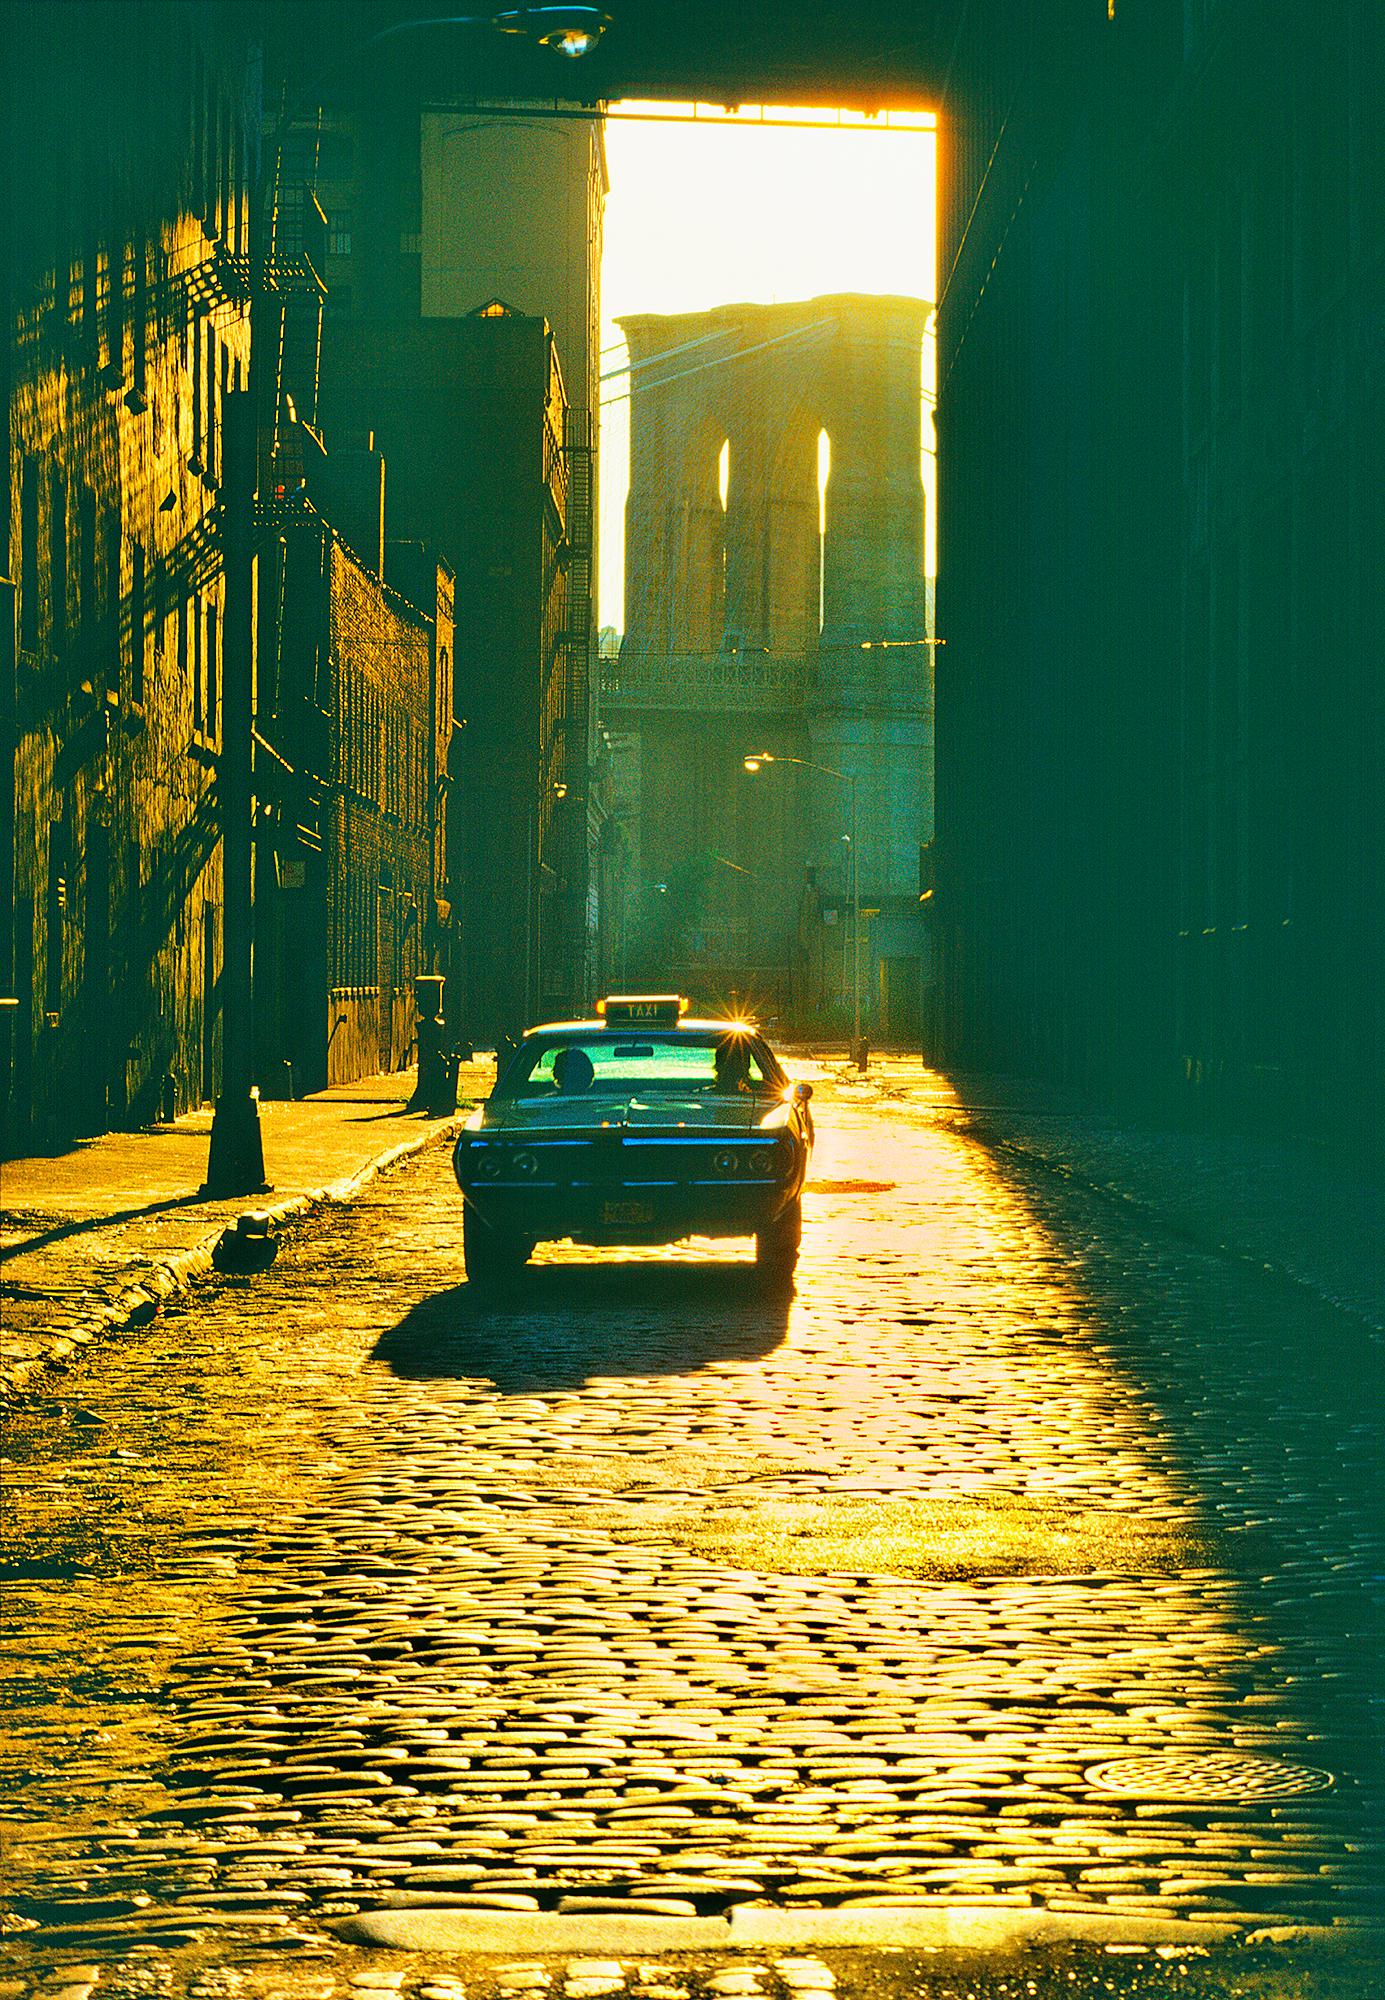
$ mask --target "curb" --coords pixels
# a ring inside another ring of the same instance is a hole
[[[1031,1141],[1006,1136],[974,1119],[968,1119],[965,1130],[986,1150],[1077,1186],[1146,1223],[1152,1222],[1190,1247],[1221,1258],[1275,1281],[1358,1323],[1372,1335],[1385,1334],[1385,1319],[1364,1304],[1336,1296],[1318,1280],[1302,1275],[1280,1259],[1268,1258],[1211,1230],[1202,1229],[1155,1197],[1139,1194],[1116,1182],[1095,1178],[1089,1170],[1045,1152]]]
[[[226,1228],[234,1228],[237,1218],[231,1216],[191,1247],[154,1263],[137,1283],[120,1289],[106,1305],[53,1338],[43,1353],[28,1357],[0,1370],[0,1392],[11,1396],[42,1373],[67,1361],[74,1353],[101,1336],[149,1324],[167,1299],[190,1288],[194,1281],[212,1271],[212,1254]],[[375,1177],[438,1140],[453,1138],[462,1128],[465,1116],[461,1114],[397,1143],[346,1178],[255,1208],[277,1226],[320,1205],[350,1202]]]
[[[1136,1192],[1118,1179],[1104,1178],[1093,1168],[1046,1150],[1041,1140],[1005,1132],[988,1122],[988,1110],[961,1102],[948,1110],[947,1123],[998,1159],[1008,1160],[1085,1191],[1146,1226],[1152,1224],[1195,1250],[1221,1258],[1280,1284],[1357,1323],[1373,1336],[1385,1335],[1385,1310],[1373,1300],[1340,1296],[1324,1278],[1300,1271],[1282,1257],[1268,1256],[1227,1233],[1203,1227],[1154,1193]],[[858,1075],[850,1065],[823,1059],[836,1084],[888,1085],[888,1079],[878,1072]]]
[[[903,1905],[810,1911],[745,1905],[725,1917],[487,1911],[472,1908],[384,1909],[330,1921],[325,1928],[347,1943],[383,1951],[448,1955],[529,1952],[559,1955],[594,1951],[613,1956],[666,1951],[745,1950],[821,1948],[940,1952],[998,1957],[1060,1947],[1259,1947],[1342,1950],[1376,1949],[1385,1935],[1380,1926],[1354,1930],[1275,1923],[1267,1918],[1191,1916],[1185,1918],[974,1907],[944,1903],[933,1909]]]

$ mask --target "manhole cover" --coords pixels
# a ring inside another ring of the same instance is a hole
[[[1199,1802],[1203,1801],[1270,1800],[1302,1796],[1328,1790],[1334,1783],[1333,1775],[1325,1770],[1256,1756],[1230,1752],[1180,1755],[1153,1755],[1120,1759],[1091,1768],[1086,1775],[1091,1786],[1112,1796],[1135,1800]]]

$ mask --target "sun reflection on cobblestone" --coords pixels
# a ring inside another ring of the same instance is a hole
[[[14,1695],[13,1770],[26,1786],[14,1862],[20,1925],[94,1954],[191,1938],[317,1937],[325,1919],[386,1906],[560,1910],[592,1896],[710,1916],[741,1906],[1013,1909],[1204,1921],[1326,1921],[1370,1910],[1378,1887],[1355,1586],[1379,1549],[1355,1524],[1342,1547],[1318,1504],[1322,1484],[1365,1477],[1355,1452],[1320,1467],[1305,1406],[1292,1465],[1241,1421],[1242,1374],[1302,1338],[1302,1310],[1249,1277],[1116,1221],[1071,1190],[1015,1182],[937,1110],[908,1122],[823,1085],[820,1149],[797,1294],[788,1307],[755,1297],[735,1256],[546,1254],[512,1303],[478,1307],[462,1283],[455,1202],[442,1158],[386,1179],[360,1204],[291,1239],[271,1277],[222,1290],[75,1372],[57,1403],[25,1422],[14,1521],[27,1640]],[[1331,1769],[1339,1782],[1323,1795],[1119,1797],[1092,1781],[1095,1767],[1176,1751],[1193,1773],[1230,1756]]]

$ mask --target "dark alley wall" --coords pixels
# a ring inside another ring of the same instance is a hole
[[[941,1041],[951,1058],[1046,1073],[1123,1105],[1375,1141],[1380,1111],[1380,696],[1382,357],[1385,239],[1381,154],[1370,111],[1385,71],[1385,27],[1366,0],[1258,9],[1229,0],[1185,8],[1180,21],[1153,0],[1125,0],[1055,28],[1037,18],[1001,46],[977,33],[960,41],[948,111],[942,352],[938,914],[948,973]]]

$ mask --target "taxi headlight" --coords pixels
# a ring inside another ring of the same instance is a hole
[[[714,1155],[712,1164],[715,1172],[724,1175],[732,1174],[737,1170],[738,1158],[735,1153],[727,1149],[723,1149]]]
[[[526,1149],[521,1149],[513,1154],[509,1163],[512,1171],[519,1177],[532,1177],[537,1171],[538,1162],[535,1153]]]
[[[503,1155],[499,1149],[491,1148],[482,1152],[476,1162],[476,1173],[479,1178],[494,1179],[500,1175],[505,1164]]]
[[[752,1172],[759,1174],[768,1173],[774,1165],[775,1155],[772,1149],[765,1147],[757,1147],[750,1152],[747,1163]]]

